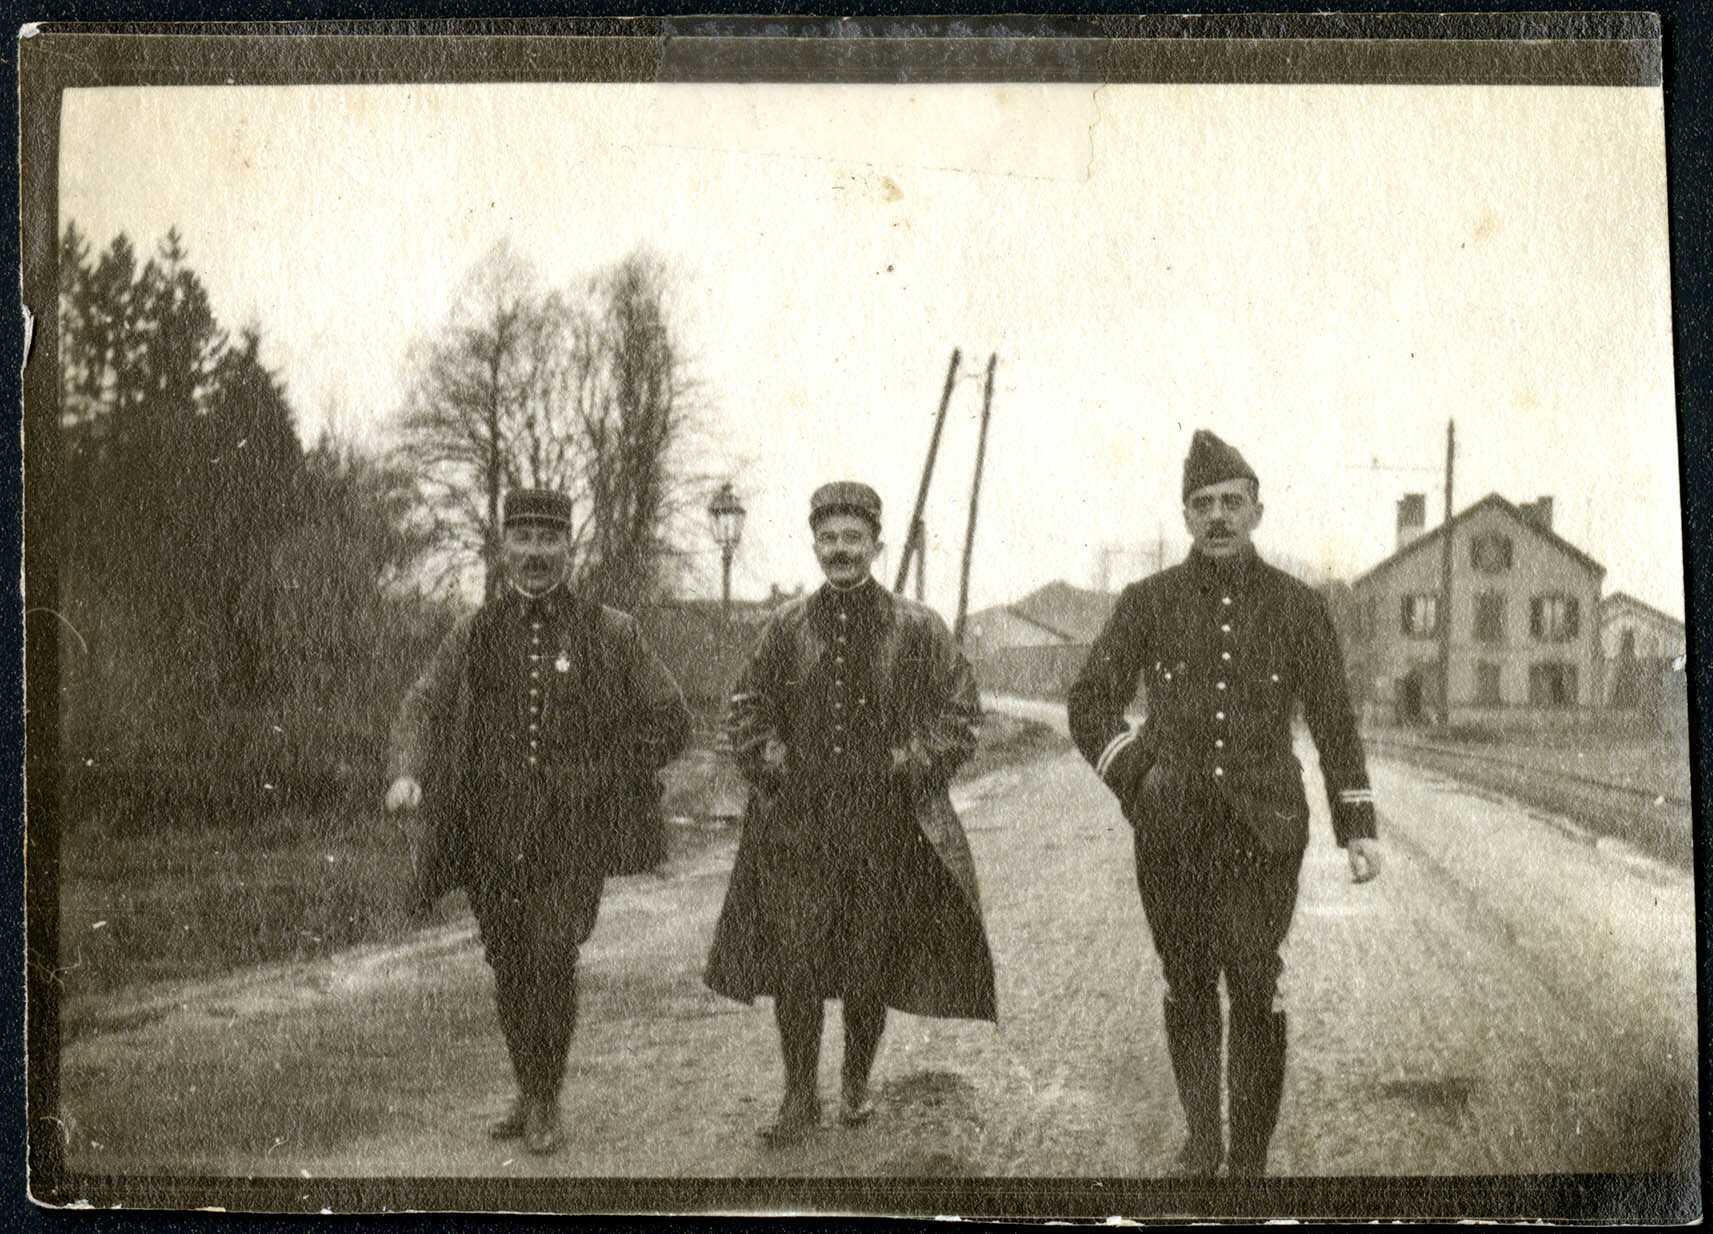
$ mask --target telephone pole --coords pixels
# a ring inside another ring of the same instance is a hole
[[[953,634],[954,640],[961,644],[967,615],[968,596],[974,541],[992,400],[993,384],[997,355],[992,353],[987,367],[971,497],[961,571],[959,598]]]
[[[1452,533],[1455,451],[1455,421],[1448,419],[1444,480],[1444,496],[1445,508],[1442,538],[1438,633],[1439,637],[1438,677],[1441,726],[1448,726],[1451,722],[1451,706],[1452,596],[1452,580],[1454,560]]]
[[[960,361],[960,351],[955,347],[952,352],[938,412],[898,568],[893,591],[902,594],[909,575],[913,553],[917,554],[917,587],[919,598],[923,585],[921,555],[925,554],[925,529],[923,515],[942,433]]]

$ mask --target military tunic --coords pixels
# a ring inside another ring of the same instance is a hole
[[[760,994],[871,998],[889,1007],[921,1015],[994,1018],[993,972],[969,850],[949,797],[949,778],[974,749],[981,709],[972,673],[938,616],[870,582],[845,592],[829,585],[776,611],[736,686],[728,719],[734,756],[751,787],[740,845],[705,976],[711,989],[746,1002]]]
[[[394,733],[393,773],[427,777],[424,806],[434,793],[436,839],[453,873],[445,881],[465,885],[495,980],[500,1021],[523,1093],[549,1099],[557,1093],[577,1013],[576,967],[580,948],[594,928],[605,876],[625,866],[627,842],[656,810],[657,772],[688,742],[689,712],[671,676],[642,642],[632,618],[587,602],[561,585],[540,596],[504,591],[451,634],[406,701]]]
[[[876,704],[875,655],[882,632],[874,584],[850,591],[824,587],[811,601],[809,621],[833,653],[819,660],[800,680],[801,693],[792,794],[798,825],[782,835],[764,868],[765,896],[786,963],[782,980],[789,989],[824,998],[855,996],[881,1000],[902,930],[920,916],[922,894],[936,860],[917,837],[903,780],[896,774]]]
[[[1291,722],[1299,706],[1318,750],[1337,843],[1375,835],[1372,795],[1348,694],[1339,644],[1324,602],[1312,589],[1249,553],[1224,562],[1192,551],[1187,560],[1126,588],[1068,696],[1072,739],[1116,794],[1134,830],[1139,889],[1170,988],[1204,999],[1223,970],[1235,1001],[1270,1004],[1280,967],[1277,953],[1290,924],[1309,815],[1300,764],[1291,750]],[[1124,718],[1140,680],[1147,694],[1147,721],[1135,729]]]

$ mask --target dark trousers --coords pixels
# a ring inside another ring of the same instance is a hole
[[[558,1096],[578,1012],[576,971],[580,948],[593,930],[605,876],[597,867],[585,865],[543,879],[518,873],[490,871],[472,881],[469,890],[487,961],[494,973],[498,1016],[521,1095],[550,1101]]]
[[[1292,923],[1303,851],[1276,852],[1262,849],[1220,798],[1211,793],[1189,805],[1199,816],[1183,841],[1164,847],[1136,845],[1137,878],[1142,904],[1172,1001],[1182,1006],[1198,1006],[1217,999],[1218,980],[1223,973],[1235,1016],[1270,1011],[1283,965],[1279,952]]]
[[[1229,1163],[1232,1174],[1260,1174],[1279,1109],[1286,1049],[1285,1016],[1273,1006],[1283,964],[1279,954],[1293,917],[1303,851],[1264,849],[1221,797],[1212,792],[1184,794],[1185,813],[1170,845],[1136,844],[1137,876],[1142,903],[1167,984],[1164,1012],[1168,1048],[1190,1135],[1179,1165],[1198,1173],[1212,1172],[1221,1154],[1222,1019],[1217,985],[1223,973],[1231,1005],[1229,1064],[1231,1127]]]

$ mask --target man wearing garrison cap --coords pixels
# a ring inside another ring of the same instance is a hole
[[[458,885],[467,892],[495,980],[498,1017],[518,1087],[511,1109],[489,1129],[496,1140],[522,1139],[531,1153],[550,1154],[562,1144],[558,1099],[577,1014],[576,966],[580,947],[594,927],[605,877],[649,869],[664,856],[657,774],[689,740],[690,715],[675,681],[645,643],[633,618],[576,593],[569,581],[571,503],[559,492],[518,488],[506,496],[502,521],[505,585],[472,616],[457,623],[404,700],[390,740],[388,810],[424,809],[426,825],[415,861],[414,910],[421,912]]]
[[[845,1026],[840,1121],[858,1126],[874,1113],[868,1084],[889,1008],[927,1016],[994,1019],[994,976],[968,844],[949,798],[949,779],[975,748],[980,709],[973,672],[942,621],[933,611],[887,592],[869,573],[880,550],[881,502],[868,485],[839,481],[816,489],[809,505],[814,552],[827,581],[817,592],[776,609],[734,690],[728,720],[732,748],[750,789],[737,856],[704,978],[714,991],[744,1002],[771,995],[784,1063],[784,1095],[778,1115],[760,1134],[772,1146],[800,1141],[821,1122],[817,1077],[824,999],[841,998]]]
[[[1374,809],[1339,646],[1326,605],[1317,592],[1258,558],[1250,538],[1262,515],[1258,479],[1241,454],[1210,432],[1197,431],[1183,469],[1183,514],[1194,544],[1187,559],[1125,588],[1070,693],[1068,711],[1074,742],[1115,794],[1133,830],[1139,891],[1165,981],[1164,1022],[1168,1051],[1188,1129],[1176,1171],[1195,1176],[1261,1174],[1279,1110],[1286,1057],[1286,1014],[1276,1005],[1281,946],[1291,924],[1309,817],[1301,767],[1291,751],[1291,722],[1298,705],[1319,753],[1335,840],[1347,850],[1353,879],[1363,883],[1380,872]],[[1140,678],[1146,695],[1147,719],[1135,730],[1124,719]],[[1229,1059],[1222,1059],[1221,973],[1230,1003]],[[1229,1152],[1221,1114],[1222,1078],[1229,1092]]]

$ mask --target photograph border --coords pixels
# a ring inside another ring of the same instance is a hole
[[[451,82],[982,81],[1662,85],[1666,93],[1677,388],[1685,518],[1686,600],[1692,644],[1691,737],[1698,804],[1707,767],[1702,702],[1710,635],[1696,619],[1706,578],[1696,571],[1696,537],[1708,535],[1709,424],[1704,387],[1690,375],[1704,373],[1706,297],[1685,287],[1686,246],[1694,239],[1705,258],[1707,207],[1684,198],[1707,183],[1705,149],[1695,162],[1670,138],[1688,102],[1671,65],[1691,52],[1649,13],[1385,14],[940,19],[672,18],[162,26],[40,23],[18,43],[23,302],[31,311],[23,379],[22,629],[27,697],[40,702],[27,711],[24,784],[26,888],[29,1193],[39,1204],[182,1208],[214,1204],[245,1211],[785,1212],[1095,1218],[1123,1215],[1295,1216],[1306,1219],[1443,1217],[1680,1222],[1700,1215],[1702,1180],[1668,1175],[1568,1175],[1479,1178],[1290,1179],[1211,1187],[1132,1179],[852,1180],[816,1179],[316,1179],[120,1178],[68,1173],[52,1129],[60,1031],[51,968],[57,949],[57,760],[58,622],[29,598],[58,590],[53,543],[62,493],[56,445],[58,126],[63,91],[84,86]],[[1708,920],[1705,838],[1697,838],[1698,906]],[[1701,934],[1699,1007],[1707,1024],[1707,938]],[[1701,1091],[1709,1092],[1705,1048]]]

